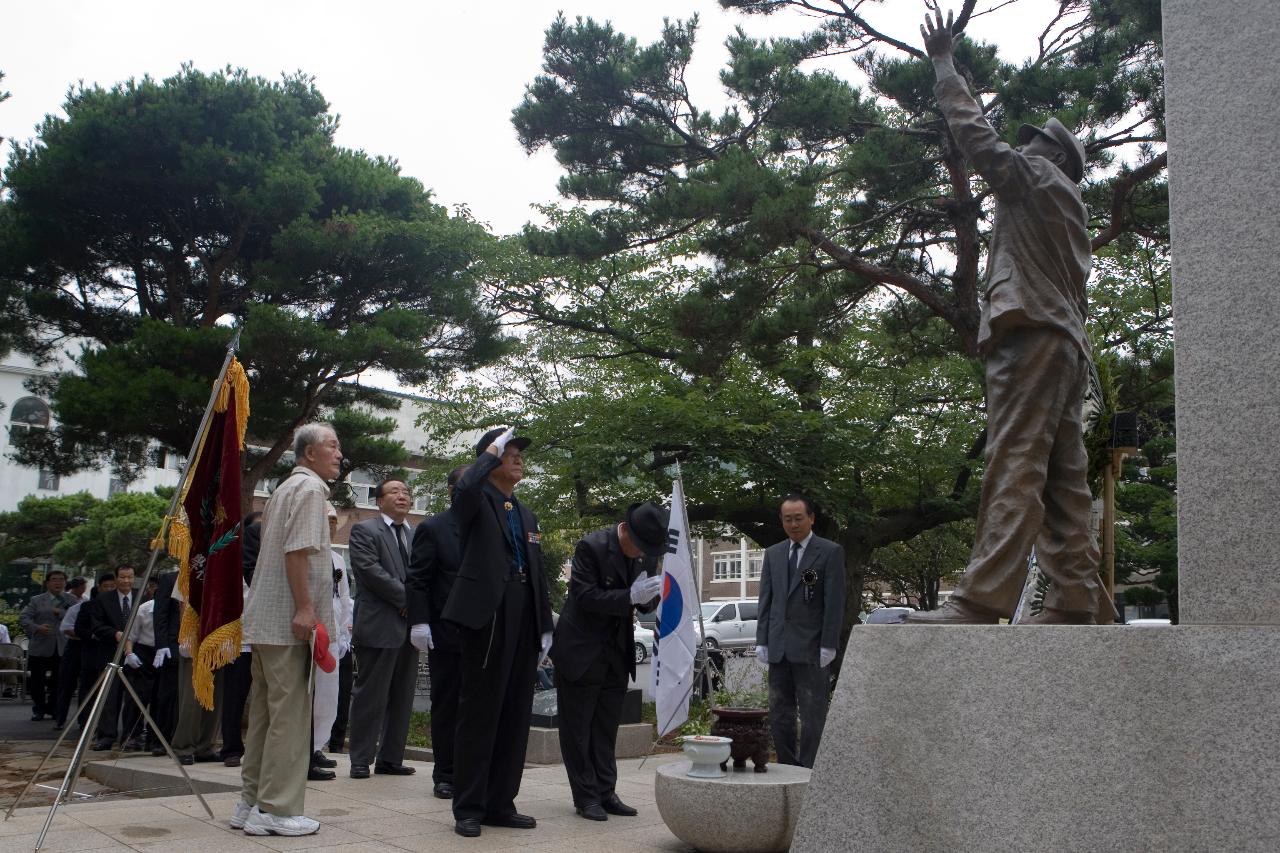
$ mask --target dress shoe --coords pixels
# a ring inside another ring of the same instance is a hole
[[[312,753],[311,762],[312,766],[327,768],[333,768],[337,766],[338,762],[325,756],[321,751],[317,750]]]
[[[532,829],[536,827],[536,819],[530,816],[516,813],[488,816],[481,822],[486,825],[518,829]]]
[[[464,837],[480,837],[482,830],[480,820],[470,819],[460,819],[455,822],[455,833]]]
[[[215,762],[221,760],[217,753],[210,751],[194,754],[194,761],[198,763],[204,763]]]
[[[185,766],[189,766],[194,764],[195,762],[194,756],[188,754],[186,755],[179,755],[178,757],[179,763]]]
[[[102,751],[111,750],[113,745],[113,741],[105,738],[102,738],[95,740],[92,746],[92,750],[97,751]]]
[[[1097,621],[1094,613],[1089,611],[1067,611],[1045,607],[1039,613],[1033,614],[1022,620],[1017,624],[1026,625],[1096,625]]]
[[[323,767],[311,766],[308,771],[307,777],[309,781],[328,781],[336,778],[336,772],[332,770]]]
[[[141,752],[146,750],[140,741],[134,739],[130,739],[123,744],[121,748],[123,752]]]
[[[433,794],[436,798],[443,799],[452,799],[454,792],[452,784],[447,782],[440,782],[433,785]]]
[[[629,806],[624,803],[613,793],[603,799],[601,805],[604,811],[610,814],[621,816],[636,816],[639,812],[634,808]]]
[[[162,756],[166,754],[165,748],[161,745],[156,745],[151,747],[150,752],[152,756],[158,757]]]
[[[405,776],[412,775],[416,772],[415,768],[402,765],[397,765],[379,762],[374,765],[374,773],[379,774],[388,775]]]
[[[64,727],[65,723],[55,720],[53,726],[53,731],[61,731]]]
[[[366,765],[352,764],[350,768],[350,778],[357,779],[368,779],[370,776],[370,768]]]
[[[600,803],[590,802],[592,803],[586,803],[576,808],[576,813],[584,818],[595,821],[606,821],[608,816]]]
[[[905,624],[961,625],[970,624],[999,624],[998,614],[974,606],[959,600],[952,599],[933,611],[916,611],[907,615]]]
[[[45,715],[42,713],[33,713],[31,717],[31,721],[36,722],[42,721],[45,719]]]
[[[224,765],[228,767],[240,767],[242,764],[242,756],[238,755],[233,755],[226,757],[223,761]]]

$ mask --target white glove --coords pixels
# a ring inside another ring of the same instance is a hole
[[[514,437],[514,427],[511,427],[494,439],[491,446],[495,448],[498,456],[502,455],[508,442]]]
[[[170,649],[166,647],[158,649],[153,660],[153,667],[158,669],[162,667],[171,654]]]
[[[553,632],[546,632],[541,635],[541,653],[539,659],[538,665],[541,666],[543,662],[547,659],[549,651],[552,645],[553,637]]]
[[[413,646],[421,652],[426,652],[434,648],[433,640],[429,624],[423,623],[412,625],[410,633],[410,641]]]
[[[351,646],[349,641],[345,639],[340,639],[337,644],[337,649],[334,658],[339,660],[345,656],[350,650]]]
[[[632,584],[630,590],[630,599],[632,604],[642,604],[651,600],[660,594],[663,580],[661,576],[653,576],[641,575]]]
[[[137,669],[141,667],[142,663],[135,653],[131,652],[125,656],[124,663],[129,667],[133,669]]]
[[[836,649],[824,647],[820,649],[819,668],[825,668],[830,665],[836,656]]]
[[[760,644],[756,646],[756,656],[761,662],[768,663],[768,650],[766,645]]]

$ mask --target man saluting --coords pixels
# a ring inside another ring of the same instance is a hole
[[[457,482],[452,500],[462,546],[461,566],[443,611],[443,618],[458,625],[462,659],[456,740],[453,809],[456,833],[467,838],[481,835],[481,824],[527,829],[536,827],[536,819],[517,812],[513,801],[519,790],[527,746],[536,668],[551,644],[553,626],[536,516],[515,498],[514,489],[524,475],[523,451],[531,441],[514,436],[514,430],[497,428],[486,433],[476,445],[477,459]]]

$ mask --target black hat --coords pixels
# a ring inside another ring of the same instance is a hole
[[[1078,184],[1083,178],[1086,156],[1085,148],[1078,138],[1056,118],[1050,117],[1042,129],[1028,123],[1020,126],[1017,137],[1019,144],[1026,144],[1037,135],[1045,138],[1062,148],[1068,157],[1067,174]]]
[[[626,519],[631,540],[647,557],[659,557],[668,551],[668,530],[670,515],[668,511],[650,502],[632,504],[628,509]]]
[[[480,439],[475,446],[475,454],[477,458],[480,457],[496,438],[506,431],[507,427],[497,427],[485,433]],[[508,441],[508,446],[513,446],[522,451],[531,444],[531,439],[519,436],[514,436]]]

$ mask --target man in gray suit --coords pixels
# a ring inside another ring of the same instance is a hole
[[[29,692],[33,700],[32,721],[39,721],[56,713],[60,658],[67,639],[59,629],[64,613],[79,600],[64,592],[66,573],[53,569],[46,577],[46,591],[31,598],[20,614],[19,623],[29,640],[28,659],[30,674]]]
[[[843,622],[844,604],[844,551],[839,544],[812,534],[815,515],[809,499],[792,493],[781,504],[780,517],[788,538],[766,549],[761,577],[757,631],[757,657],[769,665],[769,703],[772,735],[779,763],[813,768],[828,708],[829,666],[834,659]],[[797,743],[797,708],[801,732]]]
[[[405,521],[412,502],[406,482],[389,478],[378,485],[374,493],[381,515],[354,525],[349,538],[349,559],[358,590],[352,639],[357,659],[357,673],[353,690],[350,729],[351,778],[369,778],[371,763],[376,774],[409,775],[416,771],[402,763],[417,674],[418,650],[410,643],[406,591],[411,533]]]

